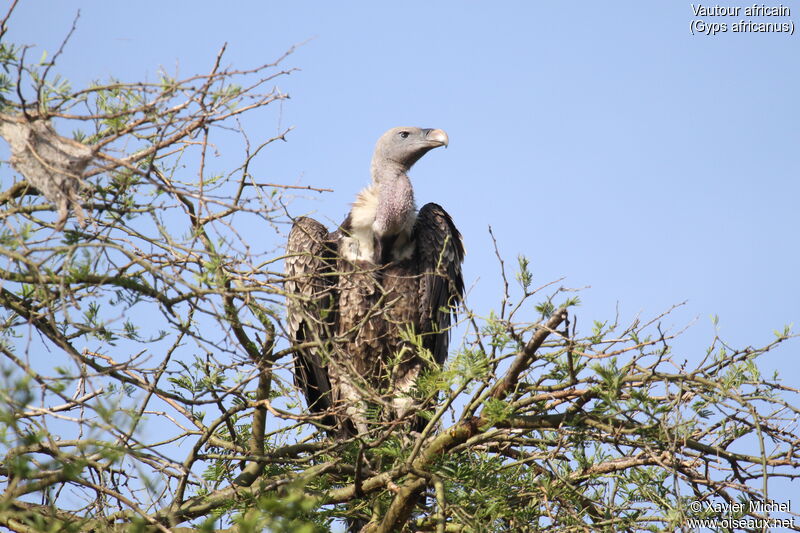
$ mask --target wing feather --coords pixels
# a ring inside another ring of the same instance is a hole
[[[463,300],[464,286],[461,267],[465,253],[461,236],[448,213],[439,204],[427,203],[419,212],[414,229],[416,245],[416,253],[421,275],[420,298],[420,311],[423,325],[431,325],[423,328],[423,342],[426,348],[430,349],[436,362],[441,365],[447,359],[449,342],[449,329],[455,314],[456,306]]]
[[[298,217],[289,234],[285,264],[285,288],[287,295],[287,323],[291,340],[297,344],[316,342],[318,346],[299,350],[295,355],[294,374],[295,384],[304,392],[310,411],[323,412],[331,408],[331,386],[328,374],[325,352],[332,338],[336,317],[336,304],[334,268],[336,253],[336,240],[320,222],[307,217]],[[334,417],[327,417],[322,421],[327,425],[334,425]]]

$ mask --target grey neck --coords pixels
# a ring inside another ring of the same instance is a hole
[[[391,235],[397,235],[404,231],[410,231],[408,220],[414,216],[416,210],[412,185],[404,169],[398,165],[381,165],[377,168],[373,162],[373,181],[378,188],[378,205],[373,229],[379,237]]]

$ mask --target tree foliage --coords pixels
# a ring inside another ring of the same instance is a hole
[[[675,530],[711,512],[692,510],[691,501],[766,501],[771,476],[798,477],[797,390],[758,371],[758,359],[792,336],[787,328],[765,347],[731,348],[717,337],[701,356],[673,352],[674,332],[661,331],[662,316],[625,325],[609,320],[581,333],[574,324],[577,299],[555,283],[535,288],[527,259],[520,256],[516,276],[508,276],[498,253],[504,287],[496,310],[484,315],[462,308],[458,339],[445,368],[431,370],[420,380],[420,395],[438,399],[423,433],[409,435],[404,422],[377,424],[368,434],[340,442],[326,437],[318,418],[307,413],[290,376],[294,348],[285,338],[281,265],[291,186],[262,183],[249,169],[262,150],[287,132],[250,145],[260,132],[246,131],[239,118],[264,112],[287,96],[274,85],[291,72],[285,58],[247,70],[224,66],[224,47],[207,72],[181,79],[164,74],[155,82],[102,81],[77,90],[54,72],[57,56],[29,62],[26,48],[1,42],[0,118],[24,130],[27,141],[2,168],[0,199],[0,488],[0,524],[13,531],[324,531],[357,517],[369,531],[502,531]],[[234,136],[242,147],[241,161],[220,172],[212,160],[218,140]],[[84,166],[61,165],[48,158],[42,143],[52,147],[81,145],[90,155]],[[55,178],[64,185],[45,191]]]

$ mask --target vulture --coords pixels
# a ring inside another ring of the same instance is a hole
[[[371,163],[371,183],[357,195],[349,213],[340,227],[331,233],[322,223],[308,217],[297,217],[289,234],[285,264],[288,332],[295,347],[294,378],[312,413],[319,415],[331,435],[346,436],[365,432],[376,424],[403,419],[421,407],[415,399],[415,386],[421,372],[432,364],[442,366],[447,356],[451,322],[464,291],[461,267],[465,253],[460,234],[446,210],[434,203],[425,204],[418,212],[408,171],[428,150],[449,144],[444,130],[397,126],[379,137]],[[417,416],[411,423],[419,431],[426,423]]]

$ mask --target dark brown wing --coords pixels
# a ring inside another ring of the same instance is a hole
[[[427,203],[419,212],[414,228],[414,239],[416,243],[416,257],[421,275],[420,300],[420,312],[423,319],[423,343],[432,353],[436,362],[441,366],[447,358],[449,341],[449,328],[455,315],[456,307],[463,297],[464,286],[461,268],[465,253],[461,236],[447,212],[439,204]]]
[[[308,217],[299,217],[295,222],[289,234],[285,264],[285,288],[287,295],[287,322],[291,340],[297,344],[316,342],[318,346],[302,349],[296,353],[294,369],[295,383],[304,393],[310,410],[314,412],[323,412],[331,408],[331,386],[328,374],[325,352],[330,353],[330,344],[336,319],[336,302],[334,270],[336,251],[336,240],[322,224]],[[334,417],[327,417],[322,421],[327,425],[334,425]]]

